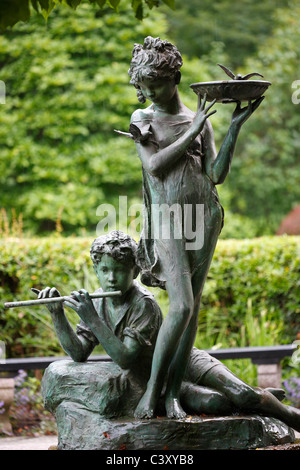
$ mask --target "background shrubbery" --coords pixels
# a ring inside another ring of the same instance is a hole
[[[24,230],[32,235],[45,235],[54,229],[57,218],[61,219],[64,233],[83,236],[92,232],[97,224],[96,210],[100,204],[111,203],[117,208],[118,197],[126,195],[130,203],[142,201],[142,173],[133,142],[116,134],[113,129],[127,130],[132,112],[139,106],[134,88],[129,83],[128,71],[133,44],[150,34],[176,43],[184,55],[180,93],[185,104],[195,111],[198,100],[188,85],[194,82],[227,79],[227,75],[216,65],[220,62],[238,73],[260,72],[272,85],[264,102],[242,129],[229,175],[219,191],[229,221],[220,236],[238,238],[275,234],[284,216],[300,201],[299,141],[300,123],[299,105],[292,103],[293,83],[300,78],[300,53],[298,48],[300,7],[296,1],[266,1],[258,3],[241,0],[235,4],[227,0],[215,2],[192,0],[178,4],[176,10],[153,9],[142,23],[137,21],[129,3],[122,2],[118,13],[107,7],[102,10],[85,2],[75,11],[62,5],[52,11],[46,25],[43,16],[34,14],[28,23],[20,23],[0,36],[0,79],[6,83],[6,103],[0,107],[0,204],[11,218],[11,210],[23,218]],[[234,104],[218,105],[212,120],[218,150],[228,129]]]

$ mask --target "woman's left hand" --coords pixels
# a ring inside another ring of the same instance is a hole
[[[232,124],[239,126],[241,126],[252,114],[259,106],[264,99],[266,97],[262,96],[254,101],[250,101],[248,102],[248,106],[241,108],[241,104],[242,103],[238,102],[236,108],[233,113],[232,118]]]

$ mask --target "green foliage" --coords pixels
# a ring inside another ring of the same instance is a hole
[[[22,25],[0,37],[1,80],[5,82],[7,91],[6,104],[0,108],[0,204],[9,212],[13,207],[17,214],[23,213],[24,230],[38,231],[53,230],[59,214],[64,230],[86,229],[95,228],[97,223],[96,210],[101,203],[114,203],[120,193],[129,197],[141,197],[141,167],[131,140],[118,136],[113,129],[128,130],[130,117],[137,104],[135,89],[129,83],[128,71],[133,44],[152,33],[153,21],[146,20],[138,25],[131,10],[122,10],[123,15],[115,15],[111,9],[102,10],[100,14],[88,5],[81,5],[80,15],[65,7],[53,11],[46,27],[43,19],[35,18],[30,23]],[[163,33],[166,24],[158,11],[155,16],[155,29],[158,34]]]
[[[209,56],[217,43],[223,46],[226,57],[224,64],[230,67],[238,68],[242,66],[246,58],[254,55],[267,38],[271,35],[274,24],[272,16],[275,9],[286,5],[286,0],[255,2],[247,0],[241,0],[237,2],[226,0],[211,2],[211,0],[190,0],[186,2],[181,2],[177,4],[174,12],[170,11],[167,12],[169,28],[169,34],[182,52],[191,58]]]
[[[299,331],[300,269],[300,250],[299,237],[263,237],[255,239],[239,241],[233,240],[223,240],[219,242],[205,285],[200,313],[200,326],[207,323],[208,317],[213,317],[215,322],[220,327],[223,323],[223,338],[219,338],[211,333],[211,348],[216,342],[221,343],[226,339],[227,347],[234,346],[254,346],[274,344],[274,337],[279,343],[288,343],[294,340]]]
[[[292,343],[299,336],[300,326],[299,317],[300,307],[300,239],[296,237],[265,237],[256,239],[239,241],[235,240],[225,240],[219,241],[204,290],[199,316],[198,331],[195,344],[198,348],[206,349],[255,346],[267,346]],[[252,385],[257,386],[257,369],[250,359],[224,361],[227,367],[243,380]],[[291,372],[288,364],[283,364],[284,375],[290,376]]]
[[[254,235],[275,233],[279,226],[282,219],[300,200],[300,157],[300,121],[299,104],[292,103],[292,95],[295,90],[291,87],[300,76],[300,50],[295,46],[299,32],[299,24],[300,6],[295,2],[290,2],[289,8],[278,10],[276,18],[276,26],[271,37],[266,40],[260,49],[257,56],[248,60],[245,65],[244,72],[255,71],[261,71],[265,78],[273,84],[266,93],[266,98],[254,116],[247,122],[242,131],[236,149],[236,156],[233,160],[231,173],[225,183],[232,190],[228,200],[228,205],[231,211],[250,218],[254,223],[257,229]]]
[[[266,98],[260,107],[241,130],[232,164],[231,171],[224,184],[218,188],[225,211],[225,226],[221,236],[239,238],[275,234],[284,216],[300,201],[299,131],[300,127],[299,104],[293,104],[292,95],[295,91],[291,85],[300,78],[300,64],[298,44],[300,11],[298,1],[252,2],[245,0],[236,3],[226,0],[215,2],[205,1],[200,4],[195,0],[179,5],[176,11],[168,14],[169,33],[181,51],[190,57],[199,57],[199,63],[210,64],[208,81],[227,79],[216,63],[227,65],[236,73],[260,72],[272,85],[266,93]],[[212,117],[218,149],[227,131],[233,105],[215,105],[218,114]],[[203,81],[201,73],[196,81]]]
[[[142,201],[142,179],[141,166],[132,141],[116,134],[113,129],[127,131],[131,112],[139,106],[127,73],[133,44],[150,34],[168,39],[167,24],[172,24],[174,16],[152,8],[150,16],[138,23],[131,8],[120,2],[118,16],[111,7],[101,9],[82,3],[75,12],[68,6],[60,5],[51,12],[46,25],[42,17],[34,15],[26,25],[20,23],[0,37],[0,79],[6,83],[6,104],[0,107],[0,207],[4,207],[9,218],[14,211],[16,217],[22,219],[25,233],[40,234],[54,230],[58,222],[66,235],[73,233],[81,235],[93,233],[99,220],[96,213],[98,205],[105,203],[113,204],[117,210],[119,196],[127,195],[129,204]],[[300,201],[299,137],[300,119],[297,105],[292,103],[292,83],[300,78],[299,55],[296,48],[300,15],[299,6],[292,0],[281,10],[282,1],[257,4],[244,0],[236,4],[225,0],[208,4],[205,0],[200,9],[193,1],[177,6],[178,23],[170,28],[169,34],[184,55],[180,90],[184,103],[192,109],[196,109],[196,97],[189,87],[192,82],[214,80],[226,77],[216,64],[221,63],[232,67],[230,60],[242,52],[244,64],[234,67],[235,72],[245,73],[256,71],[272,82],[265,101],[241,130],[230,173],[218,190],[225,210],[225,224],[221,238],[247,238],[275,233],[282,219]],[[218,113],[211,117],[218,150],[227,132],[234,105],[214,105]],[[193,52],[190,27],[180,28],[195,19],[197,26],[197,45],[209,43],[209,48]],[[255,41],[253,48],[236,39],[237,33]],[[186,49],[181,42],[186,38],[191,47]]]
[[[54,237],[50,239],[2,239],[1,246],[1,281],[0,286],[1,300],[1,339],[8,345],[7,356],[42,356],[50,354],[61,354],[61,349],[54,333],[50,316],[46,308],[36,307],[4,310],[3,305],[9,298],[24,299],[37,298],[30,290],[34,286],[39,289],[48,285],[56,285],[63,295],[69,293],[77,287],[76,283],[81,281],[81,285],[84,285],[85,264],[89,261],[90,240],[78,240],[74,238],[67,240],[60,237]],[[74,315],[70,317],[71,324],[75,324]]]
[[[7,92],[6,105],[0,108],[0,200],[9,217],[13,210],[23,221],[24,231],[41,234],[54,229],[59,218],[64,234],[94,231],[99,220],[96,215],[97,207],[103,203],[113,204],[117,210],[119,195],[126,195],[130,202],[142,202],[142,178],[141,165],[132,141],[116,134],[113,129],[128,130],[131,113],[139,106],[134,88],[129,83],[128,71],[133,43],[142,41],[148,34],[165,36],[166,23],[161,14],[157,12],[137,25],[131,12],[117,16],[110,9],[97,14],[90,7],[81,5],[80,15],[67,8],[53,11],[46,28],[42,19],[36,18],[26,25],[20,25],[0,38],[1,79],[6,83]],[[180,88],[185,104],[196,110],[197,97],[188,86],[194,81],[210,79],[211,62],[185,59],[183,69],[183,78]],[[221,56],[217,48],[214,56]],[[218,124],[218,115],[214,121]]]
[[[62,6],[66,5],[74,10],[86,3],[88,3],[99,11],[108,8],[114,9],[116,13],[120,13],[120,7],[126,6],[130,6],[135,15],[138,20],[142,20],[147,15],[147,11],[152,9],[154,7],[159,7],[162,3],[173,9],[175,8],[175,0],[132,0],[131,2],[122,0],[2,0],[0,11],[0,31],[13,26],[17,23],[29,21],[34,14],[41,14],[47,22],[49,16],[55,8],[62,8]]]
[[[199,317],[199,330],[196,343],[199,348],[229,347],[283,344],[292,342],[300,331],[299,315],[300,309],[300,237],[266,237],[252,240],[220,240],[216,250],[204,289]],[[49,238],[37,239],[20,239],[6,238],[0,239],[1,266],[0,273],[0,339],[6,343],[7,357],[30,356],[45,356],[62,353],[51,324],[50,316],[45,306],[25,307],[4,310],[3,306],[5,302],[36,298],[30,290],[31,286],[40,289],[48,286],[56,286],[63,295],[68,295],[72,290],[84,287],[91,292],[98,287],[98,281],[94,273],[89,256],[90,245],[93,239],[85,238],[53,236]],[[165,315],[168,307],[167,294],[159,289],[152,289]],[[78,322],[78,318],[72,310],[68,309],[67,314],[73,326]]]
[[[57,432],[56,423],[54,418],[44,407],[41,391],[41,383],[39,379],[30,376],[23,370],[19,370],[15,380],[14,400],[10,408],[10,419],[14,433],[29,436],[40,434],[56,434]]]

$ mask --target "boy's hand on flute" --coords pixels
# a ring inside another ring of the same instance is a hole
[[[31,289],[34,293],[38,295],[38,299],[49,298],[60,297],[60,293],[55,287],[51,288],[50,287],[46,287],[46,288],[40,291],[39,290],[35,288],[31,288]],[[46,304],[46,306],[50,313],[54,315],[59,315],[64,312],[63,311],[63,304],[60,302],[53,302],[55,303]]]
[[[94,319],[96,315],[97,318],[97,313],[91,298],[88,292],[84,289],[80,289],[79,291],[73,291],[69,300],[65,302],[65,305],[73,309],[80,317],[85,323],[90,324]]]

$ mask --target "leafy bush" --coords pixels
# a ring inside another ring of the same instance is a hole
[[[79,235],[90,234],[98,221],[96,215],[97,207],[104,203],[113,204],[117,210],[119,196],[126,195],[130,202],[142,202],[142,179],[141,164],[132,141],[117,135],[113,129],[127,130],[131,114],[139,105],[134,87],[129,84],[128,71],[133,44],[148,35],[159,36],[167,40],[171,35],[182,52],[188,53],[189,57],[184,56],[180,93],[184,103],[195,111],[197,98],[190,88],[190,83],[226,78],[216,63],[230,64],[229,57],[240,63],[234,51],[237,45],[245,63],[242,70],[235,66],[234,71],[244,74],[253,71],[261,72],[273,83],[261,107],[242,129],[229,175],[219,191],[228,219],[221,238],[245,238],[275,233],[282,219],[299,201],[299,115],[297,107],[292,101],[292,84],[299,76],[299,52],[297,48],[299,7],[294,0],[283,10],[277,10],[284,2],[265,2],[258,6],[246,0],[233,6],[228,0],[216,3],[206,0],[204,9],[198,9],[190,19],[195,1],[188,2],[170,17],[170,10],[156,9],[142,22],[137,21],[129,3],[121,3],[118,16],[111,8],[97,9],[85,2],[75,12],[63,5],[53,10],[46,26],[43,17],[34,15],[28,23],[20,23],[0,36],[1,79],[6,85],[6,104],[0,108],[0,205],[9,213],[15,210],[26,231],[36,235],[54,230],[58,216],[65,231]],[[233,106],[219,104],[212,120],[218,150],[227,132]],[[226,27],[243,8],[247,12],[242,23],[234,28]],[[189,37],[191,33],[199,48],[196,56]],[[217,29],[226,46],[214,38]],[[182,24],[188,25],[182,35]],[[276,14],[268,17],[276,7]],[[247,53],[242,45],[248,44]],[[211,27],[212,17],[216,25]],[[196,23],[197,35],[193,34]]]
[[[103,202],[114,202],[120,193],[131,197],[141,196],[141,175],[140,162],[134,150],[134,143],[128,139],[117,136],[113,129],[128,130],[131,114],[137,106],[136,90],[129,83],[128,70],[134,43],[141,41],[155,29],[157,35],[164,34],[165,22],[161,14],[153,12],[153,20],[146,19],[141,23],[136,20],[130,6],[121,6],[119,16],[110,8],[99,11],[89,5],[82,5],[76,13],[66,6],[54,10],[46,26],[43,17],[34,16],[29,23],[19,25],[0,36],[0,50],[1,80],[5,82],[7,91],[6,104],[0,110],[0,192],[1,204],[9,213],[13,205],[18,215],[22,213],[24,217],[24,228],[34,233],[53,230],[56,218],[60,215],[65,230],[91,229],[96,223],[96,208]]]
[[[32,286],[41,289],[49,285],[56,286],[62,294],[67,294],[79,286],[84,287],[86,283],[84,279],[86,267],[89,262],[89,251],[91,240],[87,239],[54,237],[39,239],[1,239],[1,259],[0,278],[1,308],[0,320],[1,338],[6,344],[6,353],[8,357],[29,356],[41,356],[61,353],[61,348],[54,333],[50,316],[45,306],[37,306],[3,310],[3,303],[12,299],[20,300],[37,298],[30,290]],[[71,312],[71,323],[74,317]]]
[[[255,346],[273,344],[276,337],[278,344],[291,342],[295,339],[300,330],[299,314],[300,310],[300,237],[263,237],[249,240],[223,240],[219,242],[204,289],[200,314],[199,325],[208,324],[208,316],[213,318],[220,332],[220,325],[223,324],[223,335],[227,345],[232,346]],[[211,346],[216,343],[216,334],[210,334]]]
[[[267,345],[291,343],[300,331],[300,237],[267,237],[249,240],[219,240],[204,289],[199,317],[199,328],[196,345],[202,348]],[[4,310],[3,303],[14,300],[23,300],[36,297],[29,289],[33,287],[40,289],[48,286],[56,286],[64,296],[73,290],[83,287],[92,292],[98,285],[89,256],[89,250],[93,238],[63,237],[58,235],[47,238],[6,238],[0,239],[1,266],[0,271],[0,339],[5,342],[7,357],[30,356],[39,356],[63,354],[52,327],[50,316],[45,306],[24,307]],[[165,315],[168,307],[167,294],[157,289],[152,289]],[[68,309],[67,314],[73,326],[79,319],[74,312]]]

